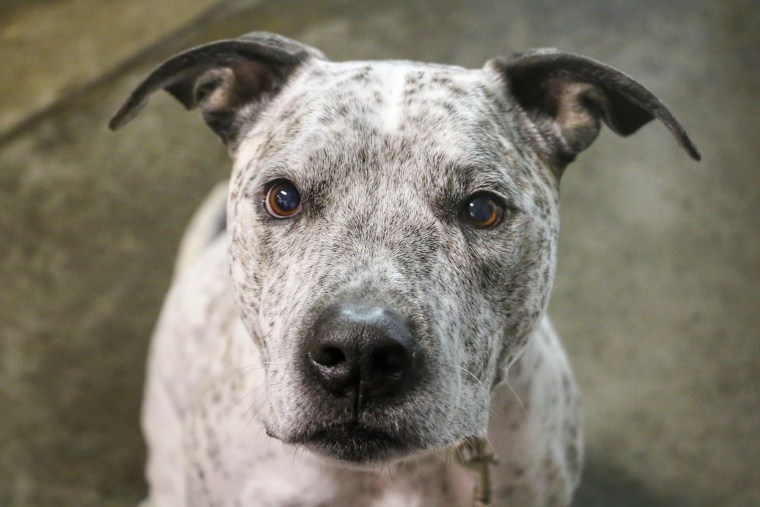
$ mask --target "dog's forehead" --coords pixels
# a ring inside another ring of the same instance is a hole
[[[419,131],[422,127],[435,126],[425,121],[434,120],[445,124],[457,117],[461,121],[475,118],[480,111],[478,105],[482,106],[487,99],[484,76],[481,70],[470,70],[458,67],[403,61],[376,61],[372,62],[347,62],[341,63],[319,62],[308,70],[307,78],[320,88],[316,91],[329,109],[336,113],[331,119],[337,123],[356,115],[375,120],[374,124],[383,133],[392,133],[405,130]]]
[[[418,152],[434,153],[444,148],[452,155],[470,156],[472,151],[481,156],[503,151],[504,143],[498,139],[504,102],[499,96],[498,89],[501,85],[496,77],[482,70],[472,70],[458,67],[403,61],[383,61],[333,62],[314,60],[298,73],[250,129],[240,148],[239,158],[245,159],[253,151],[264,147],[263,157],[286,144],[289,153],[322,147],[326,145],[345,146],[382,141],[406,142],[419,146]]]
[[[348,179],[385,184],[389,181],[429,183],[429,193],[456,186],[465,190],[529,187],[528,181],[535,179],[525,163],[525,151],[520,147],[521,139],[503,84],[495,73],[458,67],[403,61],[376,61],[340,62],[315,61],[301,70],[250,128],[236,157],[236,167],[242,171],[253,168],[241,181],[266,181],[280,177],[296,179],[343,181]]]
[[[303,78],[315,84],[320,83],[332,92],[337,89],[368,92],[375,99],[378,91],[385,100],[396,99],[410,101],[417,97],[443,92],[449,98],[462,98],[483,81],[484,75],[481,69],[467,69],[463,67],[401,60],[387,60],[336,62],[317,60],[306,67]]]

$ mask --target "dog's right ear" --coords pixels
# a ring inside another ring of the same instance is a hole
[[[320,51],[278,35],[262,32],[254,32],[236,39],[219,41],[188,50],[171,58],[159,66],[135,89],[109,122],[109,129],[117,130],[133,119],[146,103],[150,95],[160,89],[164,89],[178,100],[189,110],[198,107],[210,128],[228,145],[234,143],[237,136],[242,112],[254,115],[257,106],[280,90],[294,71],[306,61],[312,58],[326,58]]]

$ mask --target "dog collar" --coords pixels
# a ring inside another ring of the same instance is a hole
[[[498,460],[494,452],[489,446],[484,436],[467,437],[450,449],[450,454],[453,461],[464,468],[472,472],[476,475],[476,481],[473,490],[473,507],[492,507],[491,492],[490,467],[498,463]]]

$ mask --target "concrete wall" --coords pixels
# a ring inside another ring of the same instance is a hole
[[[747,506],[760,504],[760,161],[758,60],[760,10],[754,1],[545,1],[449,0],[209,2],[42,0],[6,2],[0,9],[0,295],[0,506],[132,506],[143,495],[142,466],[144,451],[137,424],[147,341],[170,277],[176,245],[186,220],[213,183],[228,174],[225,150],[195,117],[166,97],[156,97],[140,119],[116,136],[105,130],[106,120],[125,95],[158,60],[186,46],[255,29],[276,31],[318,46],[334,59],[405,58],[478,66],[492,56],[531,47],[554,46],[603,60],[638,78],[672,107],[704,153],[702,164],[690,162],[662,126],[653,124],[629,139],[619,139],[608,131],[567,172],[563,181],[563,221],[558,276],[550,310],[572,357],[584,395],[588,443],[587,474],[576,503],[580,506]]]

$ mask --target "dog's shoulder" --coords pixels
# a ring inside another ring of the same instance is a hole
[[[496,498],[511,505],[568,505],[580,478],[583,452],[578,390],[569,362],[558,335],[548,318],[545,314],[527,344],[523,354],[511,366],[507,380],[494,389],[491,407],[492,416],[489,427],[489,437],[500,459],[494,490]]]
[[[148,368],[151,374],[168,383],[172,383],[171,390],[177,397],[176,403],[180,406],[193,397],[205,382],[226,363],[223,356],[238,340],[240,323],[239,312],[234,302],[231,286],[227,256],[226,239],[223,234],[202,252],[198,259],[175,279],[165,301],[152,341]]]

